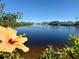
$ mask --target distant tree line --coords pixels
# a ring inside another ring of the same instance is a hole
[[[48,25],[52,25],[61,26],[78,26],[79,25],[79,21],[74,22],[70,21],[64,22],[66,21],[62,22],[56,21],[52,21],[48,23]]]
[[[33,23],[31,22],[18,22],[17,21],[16,26],[26,26],[33,25]]]

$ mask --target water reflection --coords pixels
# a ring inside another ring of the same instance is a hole
[[[18,34],[24,34],[25,33],[29,40],[27,44],[28,45],[46,45],[50,44],[61,45],[65,44],[68,40],[67,37],[68,39],[69,34],[74,34],[72,33],[78,34],[79,32],[79,27],[71,26],[22,26],[18,27],[15,27],[16,30],[18,30]]]

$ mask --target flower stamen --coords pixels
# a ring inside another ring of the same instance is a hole
[[[16,42],[11,40],[13,39],[9,39],[9,41],[7,41],[11,44],[14,44]]]

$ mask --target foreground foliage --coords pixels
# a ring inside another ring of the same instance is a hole
[[[77,35],[70,35],[69,38],[70,42],[68,43],[70,46],[65,45],[65,47],[59,49],[59,48],[54,49],[51,45],[49,47],[48,45],[48,49],[47,47],[45,51],[43,51],[43,53],[40,57],[40,59],[79,59],[79,36]]]
[[[17,50],[13,51],[12,53],[4,52],[0,52],[0,59],[22,59],[22,58],[18,52],[17,51]]]

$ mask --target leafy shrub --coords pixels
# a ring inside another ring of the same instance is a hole
[[[60,48],[55,49],[50,45],[51,46],[47,46],[49,47],[45,49],[46,50],[42,52],[44,53],[40,56],[40,59],[79,59],[79,36],[77,35],[70,35],[69,37],[69,41],[70,39],[71,41],[67,43],[71,45],[72,46],[65,45],[65,47],[63,47],[59,49]]]
[[[15,51],[11,53],[5,52],[0,52],[0,59],[21,59],[21,56],[20,55],[17,51],[16,49]]]

